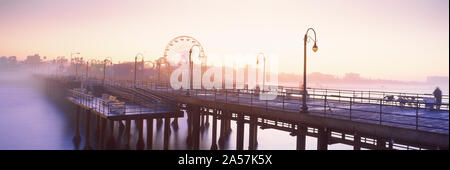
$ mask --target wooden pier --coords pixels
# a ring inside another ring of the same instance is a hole
[[[255,150],[258,144],[258,128],[264,129],[271,128],[288,132],[297,139],[296,149],[301,150],[305,149],[306,135],[318,138],[317,150],[327,150],[329,144],[340,143],[352,145],[355,150],[363,148],[380,150],[389,149],[448,149],[449,111],[448,96],[445,96],[439,110],[429,110],[428,105],[423,99],[430,96],[425,95],[401,93],[334,90],[328,89],[308,89],[308,102],[309,112],[305,113],[300,111],[302,90],[288,90],[282,87],[277,89],[276,98],[272,100],[259,100],[258,95],[260,91],[247,89],[213,90],[197,89],[185,90],[175,90],[164,84],[145,82],[132,83],[127,81],[96,81],[95,85],[103,88],[105,92],[119,96],[128,102],[130,107],[134,106],[140,109],[128,109],[128,113],[119,115],[109,112],[100,99],[94,97],[91,102],[101,104],[83,103],[83,97],[73,95],[68,99],[77,106],[77,115],[80,108],[97,117],[102,135],[105,130],[107,121],[113,122],[109,126],[112,132],[114,128],[114,120],[120,122],[125,121],[125,131],[129,132],[130,121],[134,120],[140,133],[137,148],[144,149],[143,132],[143,120],[147,119],[147,149],[152,149],[153,119],[157,119],[159,125],[164,119],[164,149],[168,149],[170,130],[170,119],[176,119],[184,115],[181,111],[187,111],[188,127],[187,142],[191,149],[199,149],[200,143],[200,130],[206,126],[212,125],[212,150],[220,149],[230,134],[232,121],[236,123],[236,150],[246,149]],[[388,95],[407,96],[414,96],[414,100],[402,103],[383,98]],[[244,148],[244,135],[248,135],[249,148]],[[248,133],[244,131],[245,123],[249,125]],[[132,113],[138,110],[142,111],[139,113]],[[212,122],[208,121],[210,115]],[[220,127],[217,127],[220,120]]]

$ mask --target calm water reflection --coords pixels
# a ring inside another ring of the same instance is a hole
[[[73,149],[74,146],[71,140],[73,133],[73,128],[69,117],[58,107],[53,104],[40,92],[35,87],[35,82],[23,80],[31,77],[24,75],[18,75],[17,77],[11,78],[2,77],[0,81],[0,149]]]

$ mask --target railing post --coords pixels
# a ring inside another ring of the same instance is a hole
[[[240,90],[238,89],[237,89],[237,100],[238,100],[237,102],[239,105],[240,101],[239,103],[240,99],[239,101],[240,94]]]
[[[224,89],[225,91],[225,95],[226,93],[225,98],[226,102],[224,103],[228,103],[227,98],[227,91],[228,90]]]
[[[339,89],[338,93],[339,97],[338,98],[339,103],[340,103],[341,97],[341,91]]]
[[[266,110],[265,108],[266,112],[268,109],[268,100],[266,98],[265,102],[266,100],[266,107],[265,105]]]
[[[286,93],[285,93],[281,96],[283,96],[282,100],[283,104],[282,102],[283,106],[282,104],[282,110],[284,111],[285,97]]]
[[[324,104],[324,113],[326,113],[326,107],[327,99],[327,95],[325,95]]]
[[[252,92],[250,93],[251,99],[251,105],[252,107],[253,99],[253,93]]]
[[[381,125],[382,121],[382,105],[383,99],[380,99],[380,111],[379,122]]]
[[[350,98],[350,120],[352,120],[352,108],[353,98]]]
[[[315,98],[315,89],[313,89],[313,96],[312,94],[314,100]]]
[[[419,127],[418,120],[418,115],[419,103],[420,102],[416,101],[416,130],[418,130],[418,125]]]
[[[360,95],[361,101],[362,104],[363,100],[363,91],[361,91],[361,97]]]

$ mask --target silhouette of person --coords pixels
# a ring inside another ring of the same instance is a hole
[[[442,91],[438,88],[440,87],[436,87],[436,88],[433,93],[435,100],[436,106],[436,110],[439,110],[440,108],[440,107],[442,100]]]

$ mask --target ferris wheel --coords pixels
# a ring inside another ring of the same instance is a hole
[[[170,64],[174,66],[178,66],[182,64],[188,63],[191,48],[192,50],[192,55],[191,53],[192,58],[191,58],[194,63],[199,63],[197,64],[203,63],[201,64],[206,63],[206,57],[204,53],[204,50],[199,41],[192,37],[188,36],[180,36],[173,38],[166,46],[164,53],[164,57]]]

